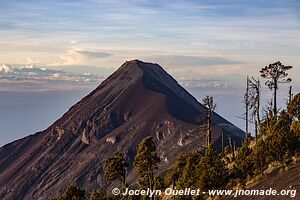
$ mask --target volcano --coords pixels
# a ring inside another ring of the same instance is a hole
[[[125,63],[116,71],[104,81],[93,91],[73,106],[58,120],[45,130],[8,144],[0,148],[0,196],[4,199],[48,199],[54,195],[59,195],[70,184],[83,188],[88,192],[97,190],[100,186],[110,188],[111,184],[105,181],[103,169],[106,158],[119,151],[128,157],[130,164],[128,178],[129,184],[134,184],[136,177],[133,167],[133,161],[137,145],[145,136],[152,135],[158,149],[158,153],[162,161],[156,173],[161,174],[169,168],[177,152],[191,151],[206,142],[206,134],[198,129],[202,122],[197,119],[206,116],[206,108],[201,104],[172,78],[162,67],[157,64],[148,63],[137,60],[132,60]],[[239,145],[244,136],[244,132],[214,112],[213,123],[213,138],[217,145],[220,144],[221,134],[232,137]]]

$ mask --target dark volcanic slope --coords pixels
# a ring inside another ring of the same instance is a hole
[[[100,185],[109,187],[103,177],[103,165],[105,158],[117,151],[121,151],[129,157],[132,161],[137,145],[145,136],[150,135],[154,136],[158,147],[159,153],[163,161],[159,171],[165,170],[171,162],[177,152],[195,149],[195,144],[204,143],[206,134],[197,132],[198,126],[195,119],[200,116],[205,116],[206,111],[204,106],[200,104],[168,74],[158,65],[135,60],[125,63],[96,89],[72,107],[58,120],[46,130],[5,145],[0,150],[0,197],[4,195],[4,199],[46,199],[55,194],[59,194],[68,184],[75,184],[89,191],[98,189]],[[215,113],[214,120],[214,137],[217,142],[222,131],[227,135],[233,136],[238,144],[243,136],[242,131]],[[130,181],[134,181],[135,175],[131,169],[129,177]]]

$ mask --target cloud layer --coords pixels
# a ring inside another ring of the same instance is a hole
[[[206,67],[218,65],[228,65],[241,64],[242,62],[221,57],[213,56],[193,56],[175,55],[158,55],[154,56],[150,56],[149,58],[160,63],[172,63],[177,66],[186,67],[187,67],[194,66],[192,67],[206,66]]]
[[[92,89],[105,79],[107,75],[100,75],[96,73],[73,73],[65,71],[61,69],[51,69],[42,67],[32,66],[32,65],[20,67],[12,67],[12,66],[3,64],[0,68],[0,91],[20,92],[24,92],[45,91],[53,91],[74,90],[83,88],[87,88]],[[235,75],[229,75],[225,77],[213,78],[197,78],[185,77],[181,76],[176,78],[179,84],[186,88],[193,89],[227,89],[232,88],[232,84],[237,78],[239,79],[242,77]]]
[[[37,91],[66,90],[71,90],[94,86],[100,83],[104,78],[96,74],[87,73],[81,74],[77,74],[55,69],[48,69],[46,68],[33,66],[15,67],[3,64],[0,68],[0,85],[1,83],[0,91],[5,91],[24,92],[29,91],[33,92]]]
[[[81,64],[85,63],[90,62],[96,59],[101,59],[112,55],[111,53],[95,51],[86,51],[82,50],[79,48],[75,48],[69,50],[65,53],[59,55],[59,57],[62,61],[62,62],[51,64],[52,65],[64,65]]]

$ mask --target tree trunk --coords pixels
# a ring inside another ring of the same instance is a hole
[[[211,110],[208,110],[208,130],[207,143],[207,147],[209,147],[211,143],[212,138],[211,134],[212,136],[211,131],[212,133],[212,126],[211,128],[212,124],[212,115]]]
[[[123,188],[126,188],[126,176],[123,176],[122,178],[122,182]]]
[[[151,191],[155,190],[154,189],[154,175],[152,170],[151,172],[151,184],[152,186]],[[154,195],[150,198],[153,200],[155,200],[155,196]]]
[[[176,180],[172,179],[172,189],[175,190],[175,181]],[[173,200],[175,200],[175,195],[173,195]]]
[[[258,132],[258,123],[256,119],[255,121],[255,139],[257,142]]]
[[[261,122],[260,117],[260,98],[261,100],[260,95],[260,82],[258,78],[257,89],[258,87],[257,92],[257,103],[256,107],[257,106],[256,108],[257,122],[259,126]]]
[[[246,111],[245,113],[246,117],[245,115],[246,121],[246,134],[249,133],[249,126],[248,124],[249,120],[249,116],[248,118],[249,114],[248,112],[249,110],[249,78],[247,75],[247,84],[246,88],[245,101],[245,105]]]
[[[288,105],[292,100],[292,95],[293,97],[292,92],[292,86],[290,86],[289,89],[289,96]]]
[[[147,172],[148,176],[147,174],[148,178],[148,186],[151,192],[153,190],[152,177],[152,175],[150,167],[148,169],[148,174]],[[152,200],[154,200],[154,197],[149,198]]]
[[[274,115],[277,119],[277,94],[278,84],[277,80],[274,80],[274,108],[273,109]]]
[[[222,153],[224,153],[224,132],[222,128],[222,133],[221,138],[222,136],[221,140],[222,138]]]
[[[260,106],[258,103],[256,110],[257,108],[256,115],[258,126],[261,122],[260,117],[260,111],[259,106]]]

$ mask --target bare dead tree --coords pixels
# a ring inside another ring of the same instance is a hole
[[[253,76],[251,79],[248,79],[249,85],[249,95],[248,99],[249,103],[249,109],[252,110],[251,115],[252,121],[254,121],[255,127],[255,137],[257,138],[258,133],[258,129],[260,122],[261,124],[260,113],[260,95],[261,87],[259,78],[255,79]]]
[[[268,65],[261,69],[260,72],[262,78],[268,79],[265,84],[268,86],[271,91],[273,91],[273,111],[275,118],[277,115],[277,95],[278,85],[281,83],[289,83],[291,82],[291,78],[286,78],[288,75],[289,74],[285,71],[292,69],[292,66],[287,66],[283,65],[279,60],[278,62],[271,64]]]
[[[237,117],[245,121],[245,130],[246,134],[249,133],[249,122],[252,123],[253,123],[253,122],[249,120],[249,109],[250,105],[249,98],[249,76],[247,76],[246,88],[244,96],[243,102],[245,106],[245,113],[241,116]]]
[[[207,109],[207,147],[211,144],[212,140],[212,131],[213,121],[212,123],[213,118],[213,114],[215,110],[217,105],[214,102],[213,97],[209,96],[205,96],[207,97],[203,99],[203,104]]]
[[[249,133],[249,76],[247,76],[246,92],[244,96],[245,110],[246,108],[245,112],[246,130],[246,134]]]
[[[228,136],[227,138],[229,142],[230,150],[231,148],[232,157],[232,161],[236,160],[235,159],[235,141],[233,141],[232,137]]]
[[[224,144],[224,132],[222,128],[221,132],[222,130],[221,137],[221,141],[222,145],[221,143],[222,147],[222,155],[224,152],[224,147],[225,149]]]

